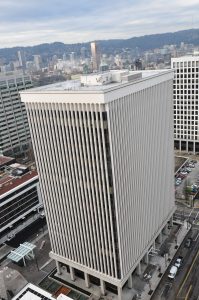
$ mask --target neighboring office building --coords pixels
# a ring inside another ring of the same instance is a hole
[[[17,156],[27,152],[29,150],[31,143],[30,135],[27,117],[26,111],[24,105],[21,101],[19,93],[21,91],[33,87],[30,76],[21,74],[20,73],[16,73],[12,75],[0,75],[0,155],[13,156]]]
[[[56,260],[59,274],[61,272],[60,265],[66,265],[73,281],[77,273],[85,278],[85,283],[88,288],[91,281],[98,281],[101,286],[101,293],[105,295],[106,289],[114,287],[118,293],[118,299],[125,299],[122,295],[122,288],[128,279],[129,287],[132,287],[132,274],[137,266],[140,273],[140,263],[142,259],[148,260],[148,252],[171,218],[175,209],[173,187],[173,117],[172,96],[173,72],[169,70],[144,72],[112,71],[106,73],[83,76],[81,81],[70,81],[38,88],[21,93],[22,99],[25,103],[30,124],[35,155],[40,176],[42,195],[45,203],[46,213],[52,249],[50,256]]]
[[[28,220],[38,213],[39,209],[43,207],[41,199],[38,174],[35,170],[30,171],[27,166],[22,165],[18,164],[11,164],[7,157],[7,165],[5,165],[5,158],[2,156],[0,156],[0,220],[0,244],[6,240],[6,235],[9,239],[10,234],[12,237],[11,229],[16,228],[15,233],[18,233],[17,225],[21,230],[25,228],[23,223],[25,218],[27,227],[34,220],[28,221]]]
[[[173,87],[174,114],[174,146],[177,150],[196,153],[199,152],[199,111],[198,107],[199,103],[198,99],[199,95],[199,56],[184,56],[186,57],[173,58],[171,61],[172,68],[175,70],[175,75]]]
[[[91,51],[92,65],[93,71],[99,71],[100,61],[100,57],[99,44],[96,42],[92,42],[91,45]]]

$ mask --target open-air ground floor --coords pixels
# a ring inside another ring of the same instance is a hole
[[[56,261],[56,268],[50,277],[57,282],[61,282],[72,289],[76,289],[90,297],[87,299],[110,299],[115,300],[150,299],[163,274],[167,269],[172,258],[175,254],[180,244],[189,230],[189,224],[174,224],[168,223],[158,236],[154,242],[149,248],[147,253],[144,256],[122,287],[118,286],[77,269],[61,262]]]

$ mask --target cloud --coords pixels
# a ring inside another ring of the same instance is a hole
[[[199,20],[198,16],[199,6],[198,0],[175,0],[171,1],[159,0],[154,0],[150,1],[144,0],[115,0],[114,2],[105,0],[75,0],[71,1],[67,0],[36,0],[32,1],[22,0],[18,1],[14,0],[0,0],[0,18],[1,22],[0,31],[0,48],[18,45],[33,45],[45,42],[61,41],[67,43],[72,43],[88,41],[95,39],[126,38],[141,35],[188,29],[192,27],[199,27]]]

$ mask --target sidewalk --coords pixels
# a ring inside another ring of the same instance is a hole
[[[14,248],[7,245],[2,245],[4,246],[0,247],[0,262],[7,257],[7,256]]]
[[[145,300],[150,300],[152,296],[159,283],[160,282],[162,277],[166,271],[168,267],[170,262],[173,258],[178,250],[179,247],[187,234],[191,227],[190,225],[185,222],[183,226],[180,229],[177,235],[177,241],[171,244],[171,246],[169,252],[169,256],[165,257],[156,256],[151,259],[150,263],[158,265],[152,277],[149,282],[149,284],[146,283],[146,284],[143,291],[138,299]],[[160,278],[160,272],[158,271],[158,267],[160,267],[162,275]],[[176,248],[176,243],[178,246],[177,250]]]

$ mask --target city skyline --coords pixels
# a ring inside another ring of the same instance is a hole
[[[1,38],[0,48],[6,47],[32,45],[48,42],[61,41],[67,43],[71,43],[84,42],[94,40],[120,38],[127,38],[149,34],[181,30],[199,27],[199,22],[195,14],[199,7],[198,1],[192,0],[188,2],[176,0],[169,3],[165,6],[165,2],[156,0],[149,3],[143,0],[139,3],[126,0],[121,3],[118,1],[114,1],[114,11],[110,3],[93,1],[85,1],[82,5],[78,0],[71,3],[67,3],[62,0],[46,2],[46,0],[41,3],[37,0],[32,3],[24,0],[18,4],[12,0],[0,2],[0,8],[1,26],[0,30]]]

